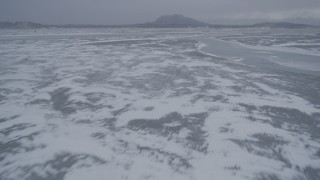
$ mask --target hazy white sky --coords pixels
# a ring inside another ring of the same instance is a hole
[[[152,21],[160,16],[170,14],[182,14],[200,20],[211,23],[238,24],[266,21],[293,21],[320,24],[320,0],[0,0],[0,21],[28,21],[51,24],[127,24],[142,23]]]

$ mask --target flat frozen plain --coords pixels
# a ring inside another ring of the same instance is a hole
[[[0,180],[61,180],[87,180],[118,179],[131,180],[154,179],[209,180],[213,179],[236,180],[316,180],[320,179],[320,29],[298,30],[284,30],[250,29],[245,30],[227,29],[218,30],[210,29],[41,29],[37,30],[0,30]],[[290,52],[299,54],[302,59],[281,59],[289,56]],[[225,44],[227,49],[221,49]]]

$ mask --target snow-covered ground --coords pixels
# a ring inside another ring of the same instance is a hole
[[[40,30],[0,30],[0,180],[61,180],[85,180],[126,179],[131,180],[156,179],[207,180],[211,179],[232,180],[276,180],[280,179],[299,180],[320,180],[320,66],[317,72],[318,63],[311,60],[304,63],[314,63],[309,66],[303,66],[303,71],[295,71],[287,66],[296,62],[281,64],[281,60],[264,58],[267,62],[251,63],[245,60],[252,52],[262,57],[270,57],[271,48],[288,53],[299,53],[301,57],[320,56],[319,41],[319,30],[268,30],[264,29],[236,30],[191,29],[44,29]],[[222,40],[231,43],[227,51],[232,57],[214,53],[214,49],[222,48],[209,43],[207,39]],[[239,53],[239,42],[249,53]],[[210,47],[211,51],[206,51],[205,47]],[[267,64],[276,62],[277,66]],[[293,66],[298,70],[300,66]]]

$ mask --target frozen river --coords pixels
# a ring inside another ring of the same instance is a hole
[[[7,180],[89,180],[112,179],[135,180],[152,179],[201,180],[213,179],[230,180],[316,180],[320,178],[320,29],[300,30],[236,29],[40,29],[38,30],[0,30],[0,180]]]

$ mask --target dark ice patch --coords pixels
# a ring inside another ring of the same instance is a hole
[[[319,158],[320,158],[320,150],[318,150],[315,155]]]
[[[95,105],[87,102],[77,101],[70,101],[70,88],[63,88],[65,87],[57,89],[56,90],[50,93],[53,109],[58,111],[65,115],[68,115],[76,112],[77,111],[85,109],[90,109],[91,111],[95,111],[103,107],[101,106],[103,105]]]
[[[237,165],[232,165],[234,166],[227,166],[223,168],[227,170],[237,171],[241,170],[241,167]]]
[[[0,95],[0,102],[5,102],[3,101],[7,100],[7,97],[1,94]]]
[[[107,118],[100,120],[100,122],[103,127],[109,128],[107,129],[111,130],[115,131],[117,128],[115,126],[117,119],[115,118]]]
[[[16,115],[12,116],[3,118],[0,118],[0,123],[4,122],[15,119],[21,116],[22,115]]]
[[[66,153],[62,153],[58,154],[50,160],[46,162],[39,164],[37,164],[21,167],[15,170],[16,171],[20,171],[21,175],[22,175],[21,178],[28,180],[60,180],[64,179],[65,175],[70,171],[70,169],[76,165],[84,167],[90,167],[94,165],[100,164],[104,164],[107,162],[106,161],[98,157],[86,154],[73,154],[65,152]],[[42,170],[41,174],[38,173],[39,170]]]
[[[195,73],[188,68],[189,67],[183,66],[179,67],[173,66],[167,66],[167,67],[160,70],[160,72],[161,72],[167,76],[171,77],[173,79],[183,79],[191,81],[196,81],[194,74]]]
[[[41,59],[33,59],[30,57],[26,57],[24,58],[23,58],[15,63],[18,65],[20,64],[23,65],[31,65],[43,63],[47,62]]]
[[[206,132],[202,130],[205,120],[209,114],[203,113],[194,114],[183,116],[177,112],[173,112],[159,119],[155,120],[140,119],[132,120],[128,123],[129,128],[133,130],[143,130],[153,134],[160,134],[164,136],[168,136],[171,137],[177,135],[184,128],[190,131],[190,132],[186,138],[187,146],[198,151],[205,152],[207,148],[207,144],[205,142],[205,136]]]
[[[297,109],[284,108],[280,107],[266,106],[264,106],[258,109],[266,116],[271,118],[271,124],[275,127],[282,127],[282,126],[285,122],[290,131],[297,132],[301,134],[308,132],[313,139],[318,139],[320,138],[320,134],[319,127],[320,123],[317,119],[317,114],[312,115],[312,116],[305,113]]]
[[[151,120],[141,119],[131,120],[128,124],[128,125],[131,129],[138,130],[147,130],[151,132],[162,132],[165,134],[170,134],[174,133],[177,134],[182,128],[182,123],[183,119],[182,115],[176,112],[172,113],[171,113],[163,117],[158,120]],[[170,123],[177,123],[177,125],[173,126],[167,126],[165,125]]]
[[[148,74],[144,75],[146,76],[136,78],[132,77],[130,81],[130,87],[133,88],[146,91],[149,92],[154,91],[158,91],[166,89],[170,89],[175,86],[174,79],[175,81],[174,77],[166,75],[167,74],[154,73],[150,73]]]
[[[191,168],[193,168],[188,158],[184,157],[174,153],[168,152],[155,148],[146,147],[142,146],[137,146],[137,148],[140,154],[143,153],[147,153],[154,158],[155,158],[155,160],[161,163],[163,163],[165,162],[169,164],[171,168],[178,172],[182,172],[183,170],[187,170]]]
[[[192,103],[195,103],[200,100],[202,101],[209,102],[216,102],[216,101],[224,103],[228,103],[229,100],[227,100],[229,99],[221,95],[212,95],[198,94],[200,95],[193,96],[191,100]]]
[[[100,101],[102,99],[106,97],[115,98],[116,96],[111,94],[107,94],[100,92],[97,92],[93,93],[85,93],[84,95],[88,101],[92,103],[96,103]]]
[[[38,81],[35,89],[41,89],[47,87],[56,83],[62,80],[56,72],[56,70],[59,68],[57,67],[48,67],[41,69],[40,75],[42,76],[39,83]]]
[[[268,119],[258,118],[253,115],[250,115],[246,117],[247,119],[254,122],[256,121],[262,123],[269,123],[270,125],[270,121]],[[273,121],[272,126],[277,128],[281,128],[282,123],[274,123]]]
[[[3,96],[4,99],[7,99],[7,95],[8,96],[12,94],[19,94],[23,93],[23,89],[17,88],[7,89],[9,88],[0,88],[0,92],[1,96]]]
[[[256,139],[258,140],[252,140],[244,139],[246,140],[234,139],[229,139],[233,142],[237,144],[242,148],[246,149],[248,152],[253,153],[257,155],[266,157],[274,159],[283,162],[287,167],[291,167],[292,166],[289,160],[285,159],[282,154],[282,149],[278,147],[283,145],[288,144],[288,142],[277,136],[272,135],[263,133],[265,134],[255,134],[251,136]]]
[[[220,127],[219,130],[220,133],[232,133],[233,131],[234,130],[230,127],[231,123],[227,123],[227,125],[226,123],[224,127]]]
[[[202,84],[204,85],[199,86],[198,88],[203,92],[209,91],[213,89],[219,89],[219,86],[218,86],[213,83],[209,81],[206,81]]]
[[[278,175],[271,173],[259,173],[258,175],[257,173],[255,180],[281,180],[278,176]]]
[[[96,139],[101,139],[105,138],[106,135],[104,133],[100,132],[95,132],[97,133],[92,133],[91,136],[92,137]]]
[[[145,111],[151,111],[155,108],[154,107],[150,107],[152,106],[144,108]]]
[[[1,134],[5,135],[6,136],[10,135],[13,132],[17,131],[21,131],[28,128],[37,126],[35,124],[25,123],[21,123],[19,124],[15,124],[7,128],[1,130],[0,133]]]
[[[69,92],[72,89],[68,88],[60,88],[50,93],[52,104],[53,102],[53,109],[54,109],[61,112],[63,114],[70,114],[76,111],[76,109],[69,106],[69,102],[68,101],[70,97]]]
[[[194,91],[188,88],[184,87],[182,87],[175,89],[175,92],[168,97],[174,97],[181,96],[190,95],[194,93]]]
[[[111,77],[112,73],[112,70],[111,72],[103,71],[97,71],[99,70],[86,74],[87,83],[97,83],[101,82],[99,83],[105,82]]]
[[[112,111],[112,114],[115,116],[117,116],[123,113],[128,111],[130,106],[132,105],[130,104],[126,104],[125,107],[122,108],[114,111]]]
[[[51,103],[51,101],[46,99],[36,99],[31,101],[27,103],[25,104],[27,105],[47,105]]]
[[[168,67],[160,68],[154,73],[150,73],[146,74],[142,77],[130,77],[130,85],[125,86],[145,91],[147,93],[161,92],[161,91],[169,89],[173,90],[172,96],[177,96],[189,94],[193,93],[194,90],[190,89],[196,87],[198,81],[195,77],[194,71],[185,66],[166,66]],[[175,82],[178,80],[182,80],[185,82],[179,83]]]
[[[258,110],[258,107],[257,107],[253,105],[241,103],[237,104],[242,107],[247,111],[245,112],[251,113],[249,114],[253,113],[253,112]]]
[[[74,121],[76,122],[74,123],[79,124],[84,124],[89,125],[87,124],[92,124],[92,121],[89,119],[79,119]]]
[[[307,180],[319,180],[320,178],[320,168],[306,167],[303,171],[303,173],[305,176]]]
[[[37,144],[39,145],[32,144],[32,141],[41,133],[39,132],[35,132],[30,134],[24,134],[26,135],[16,137],[6,141],[5,140],[0,142],[0,162],[3,158],[4,159],[10,154],[14,154],[23,153],[35,150],[36,149],[43,148],[47,147],[46,146],[42,144]]]

